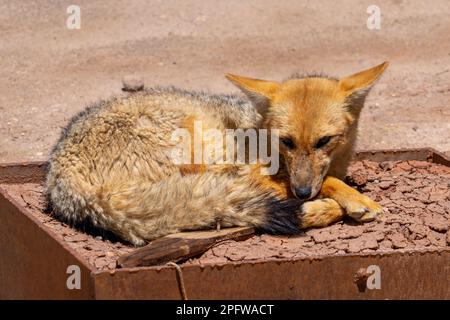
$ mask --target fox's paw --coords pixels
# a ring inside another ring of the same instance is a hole
[[[324,227],[342,219],[344,215],[344,212],[340,205],[333,199],[317,199],[319,200],[309,201],[304,203],[301,207],[300,220],[300,224],[301,228],[318,227]]]
[[[351,217],[355,220],[359,222],[366,222],[373,221],[379,214],[383,212],[383,208],[376,202],[365,195],[361,194],[353,195],[341,203],[340,204],[344,209],[347,215]]]

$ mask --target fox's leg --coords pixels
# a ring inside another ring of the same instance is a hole
[[[308,201],[302,204],[298,200],[299,206],[296,210],[299,221],[300,228],[320,227],[324,227],[340,220],[345,216],[345,212],[341,206],[333,199],[317,199],[319,200]],[[253,179],[258,182],[262,187],[272,190],[277,193],[281,199],[296,199],[291,190],[288,178],[279,178],[268,175],[260,175],[259,171],[253,170]]]
[[[327,176],[324,181],[321,188],[320,195],[325,198],[330,198],[335,200],[345,211],[347,215],[358,221],[365,222],[374,220],[376,216],[382,212],[382,207],[376,202],[349,186],[339,179],[329,176]]]
[[[340,220],[344,217],[345,213],[341,207],[335,200],[331,199],[320,199],[306,202],[301,206],[300,223],[300,228],[319,227],[324,227],[329,225]]]
[[[326,199],[324,198],[305,202],[300,206],[298,215],[300,228],[321,227],[327,226],[342,219],[345,215],[345,211],[338,203],[338,202],[332,199]],[[270,185],[271,189],[275,190],[281,197],[295,199],[295,197],[292,193],[288,182],[283,180],[277,181],[271,180],[270,183],[266,183],[266,186]]]

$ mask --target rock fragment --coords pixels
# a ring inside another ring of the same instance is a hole
[[[140,91],[144,89],[144,82],[142,78],[130,75],[128,75],[123,77],[122,82],[122,90],[128,92],[133,92]]]

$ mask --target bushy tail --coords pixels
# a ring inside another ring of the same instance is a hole
[[[82,218],[89,218],[103,229],[110,230],[126,240],[136,245],[142,245],[148,241],[165,235],[182,231],[214,228],[218,222],[224,227],[233,226],[252,226],[269,233],[280,234],[291,234],[299,232],[299,218],[296,213],[300,210],[301,204],[296,199],[284,200],[277,198],[275,194],[262,188],[248,178],[222,174],[204,173],[196,175],[185,175],[175,174],[157,183],[143,182],[138,183],[134,181],[112,186],[108,185],[103,186],[85,200],[86,207],[82,210],[87,216]]]

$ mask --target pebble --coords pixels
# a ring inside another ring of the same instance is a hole
[[[394,234],[388,235],[389,240],[391,240],[393,249],[394,248],[405,248],[407,245],[407,239],[401,234],[395,233],[397,234]]]
[[[427,214],[423,219],[424,223],[430,228],[438,232],[443,233],[444,233],[450,229],[450,221],[442,216],[444,215],[432,214]]]
[[[144,89],[144,83],[142,78],[137,77],[128,75],[128,76],[123,77],[122,82],[122,89],[123,91],[132,92],[140,91]]]

